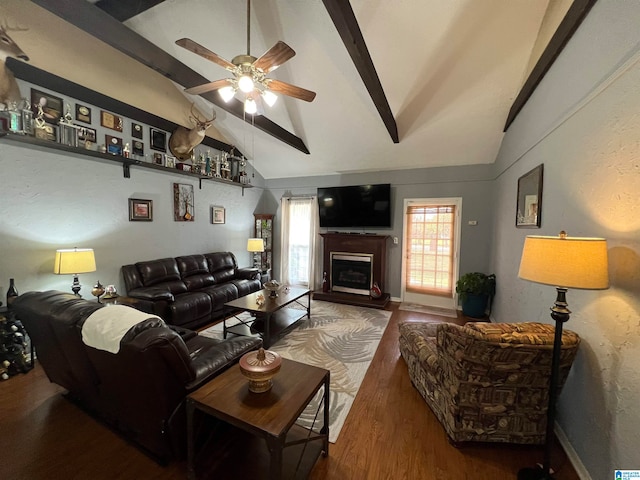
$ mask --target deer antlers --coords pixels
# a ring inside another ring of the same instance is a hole
[[[207,121],[206,116],[204,120],[200,118],[200,117],[196,111],[194,111],[194,107],[195,103],[193,101],[191,107],[190,113],[191,111],[190,119],[197,123],[197,124],[201,124],[204,125],[209,124],[214,121],[216,117],[216,113],[214,109],[213,111],[213,115],[210,120],[209,118]]]

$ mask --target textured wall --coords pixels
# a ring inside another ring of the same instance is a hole
[[[59,276],[52,273],[55,250],[59,248],[85,247],[95,249],[97,272],[80,275],[84,297],[91,298],[90,289],[98,278],[103,284],[115,284],[120,292],[124,292],[120,272],[121,265],[138,261],[188,254],[222,251],[234,251],[240,266],[249,266],[250,260],[245,241],[252,234],[253,214],[262,192],[260,188],[245,189],[243,196],[242,188],[204,181],[201,191],[196,180],[189,177],[132,167],[130,179],[124,179],[121,164],[96,161],[81,156],[19,146],[0,141],[0,169],[2,176],[0,227],[0,298],[4,298],[10,277],[15,278],[19,291],[54,289],[70,291],[72,276]],[[173,220],[172,186],[174,182],[194,185],[195,222],[177,222]],[[128,198],[153,199],[153,222],[129,222]],[[210,224],[210,207],[214,205],[224,206],[226,210],[226,224]]]
[[[640,442],[640,372],[637,367],[640,356],[640,137],[640,97],[637,92],[640,81],[640,3],[634,1],[604,0],[597,3],[508,132],[496,163],[496,222],[493,257],[499,287],[493,311],[498,321],[551,321],[548,308],[556,297],[554,288],[516,279],[524,237],[528,234],[556,235],[562,229],[574,236],[600,236],[608,239],[611,289],[604,291],[568,291],[568,300],[572,315],[566,327],[577,332],[582,338],[581,348],[568,381],[560,397],[558,421],[586,470],[585,475],[595,480],[613,478],[613,469],[637,469],[639,465],[638,446]],[[544,188],[542,204],[542,226],[540,230],[523,230],[514,228],[513,215],[518,177],[544,162]]]

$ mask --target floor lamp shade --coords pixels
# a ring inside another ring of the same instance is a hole
[[[588,289],[605,289],[609,287],[608,274],[607,244],[604,238],[591,238],[567,237],[562,235],[557,237],[541,236],[526,236],[518,276],[523,279],[539,283],[567,288]]]
[[[57,250],[54,263],[54,274],[76,274],[92,272],[96,271],[96,263],[93,249],[63,249]]]

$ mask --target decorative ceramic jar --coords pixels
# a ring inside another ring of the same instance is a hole
[[[372,298],[376,299],[381,297],[382,296],[382,292],[380,288],[377,283],[378,282],[373,282],[373,285],[370,291],[370,294]]]
[[[256,393],[263,393],[269,391],[272,387],[272,378],[277,374],[281,367],[282,359],[278,353],[260,348],[259,350],[250,352],[242,356],[239,362],[241,372],[249,381],[249,391]]]

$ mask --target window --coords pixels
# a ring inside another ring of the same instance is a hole
[[[281,255],[281,279],[284,284],[301,286],[313,288],[314,278],[316,270],[314,256],[318,225],[317,201],[316,197],[303,197],[282,198],[281,209],[283,216]]]
[[[452,297],[453,293],[454,249],[454,240],[456,205],[408,205],[406,213],[406,221],[407,227],[406,244],[407,260],[406,267],[405,288],[407,292]]]

